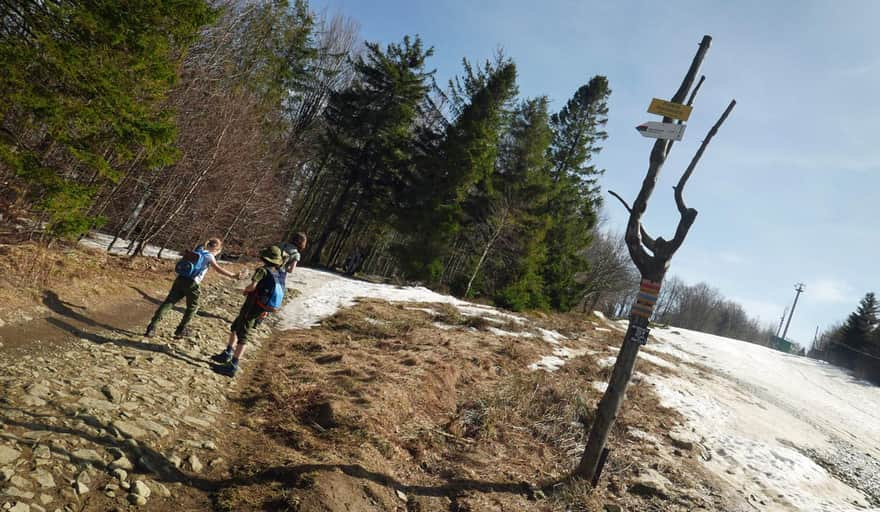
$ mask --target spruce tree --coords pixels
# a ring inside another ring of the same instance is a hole
[[[205,0],[158,0],[149,2],[129,2],[124,10],[115,2],[13,2],[17,9],[0,9],[0,170],[14,175],[33,204],[37,205],[50,232],[60,235],[77,235],[92,225],[87,212],[93,196],[102,184],[118,180],[122,173],[139,156],[146,167],[167,164],[175,158],[175,130],[171,112],[162,109],[162,101],[175,80],[179,55],[214,14]]]
[[[601,204],[601,197],[598,192],[597,179],[604,172],[593,165],[592,157],[601,150],[599,143],[608,137],[603,128],[607,121],[607,101],[611,92],[605,76],[595,76],[585,85],[581,86],[561,110],[550,118],[550,125],[553,131],[553,141],[549,151],[549,158],[552,164],[551,174],[555,187],[551,213],[553,224],[547,236],[547,250],[552,256],[543,270],[547,293],[552,306],[557,309],[567,310],[574,306],[581,295],[583,286],[574,280],[575,273],[584,270],[587,265],[582,252],[590,242],[590,234],[595,223],[597,212]]]
[[[876,328],[878,321],[877,315],[880,308],[873,292],[868,292],[860,302],[858,309],[849,316],[841,332],[841,341],[846,345],[858,350],[863,350],[869,343],[869,339]]]
[[[328,128],[322,144],[329,166],[336,170],[340,191],[329,214],[324,231],[318,239],[313,255],[313,261],[320,261],[322,250],[334,232],[343,236],[363,212],[377,214],[397,201],[397,196],[405,190],[404,181],[415,156],[416,146],[414,125],[428,91],[433,71],[426,71],[425,64],[433,49],[425,49],[420,38],[411,39],[407,35],[400,44],[390,44],[384,49],[375,43],[367,43],[365,54],[354,60],[355,79],[349,88],[332,94],[324,116]]]
[[[461,106],[460,113],[448,127],[441,143],[421,164],[417,175],[412,178],[411,196],[398,218],[398,229],[408,236],[407,243],[395,247],[407,276],[438,281],[444,270],[444,261],[456,236],[460,234],[465,217],[463,204],[478,186],[485,188],[490,181],[495,169],[505,106],[516,92],[516,66],[508,60],[498,67],[489,69],[482,79],[469,74],[470,99]]]
[[[498,171],[494,178],[495,195],[503,197],[512,210],[514,228],[503,251],[494,258],[491,272],[495,278],[493,298],[499,305],[516,310],[545,308],[549,306],[544,289],[545,285],[542,271],[548,258],[548,254],[545,239],[551,224],[550,203],[553,193],[553,184],[547,154],[553,135],[549,125],[548,98],[541,97],[523,101],[512,118],[509,131],[506,135]]]

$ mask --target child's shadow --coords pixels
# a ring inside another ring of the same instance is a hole
[[[78,338],[97,344],[104,344],[109,343],[120,347],[155,353],[162,354],[200,368],[205,368],[204,362],[193,358],[178,352],[166,345],[154,343],[148,343],[136,341],[128,339],[118,339],[110,338],[94,333],[82,330],[68,323],[58,319],[48,317],[47,322],[69,333]]]
[[[113,331],[121,332],[129,335],[136,336],[137,334],[131,331],[99,322],[73,309],[74,308],[85,311],[85,307],[69,303],[64,301],[53,291],[45,291],[43,297],[43,304],[56,314],[69,318],[90,327]]]

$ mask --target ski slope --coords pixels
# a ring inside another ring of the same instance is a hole
[[[644,349],[649,353],[670,355],[681,360],[679,377],[654,377],[652,381],[664,404],[676,408],[688,418],[689,426],[702,437],[710,459],[705,462],[710,469],[739,492],[758,510],[791,510],[839,512],[859,510],[880,510],[880,388],[858,380],[841,370],[823,362],[783,353],[753,344],[681,329],[653,329],[652,340]]]

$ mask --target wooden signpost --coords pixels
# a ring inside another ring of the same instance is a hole
[[[642,278],[640,291],[630,311],[629,326],[617,356],[607,389],[599,404],[581,460],[574,474],[596,485],[608,450],[604,447],[618,414],[641,346],[647,343],[650,318],[671,259],[683,243],[697,216],[697,211],[685,204],[683,191],[703,153],[736,104],[733,100],[709,131],[674,188],[675,201],[680,218],[672,240],[650,236],[642,221],[662,168],[675,141],[658,136],[650,153],[648,170],[632,207],[619,195],[609,190],[630,212],[625,237],[629,253]],[[704,36],[683,80],[670,102],[654,98],[648,112],[685,122],[689,117],[694,99],[705,77],[696,82],[699,68],[711,44],[711,36]],[[679,125],[667,122],[657,124]]]

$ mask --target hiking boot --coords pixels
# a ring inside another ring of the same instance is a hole
[[[230,364],[232,359],[232,354],[228,353],[225,351],[210,357],[212,360],[221,364]]]
[[[218,373],[230,377],[235,377],[239,370],[239,366],[230,362],[226,364],[216,367],[215,370]]]
[[[179,328],[175,330],[174,337],[177,338],[183,338],[188,337],[191,335],[190,331],[187,326],[183,328]]]
[[[144,336],[149,338],[155,336],[156,332],[155,326],[153,324],[149,324],[145,332]]]

